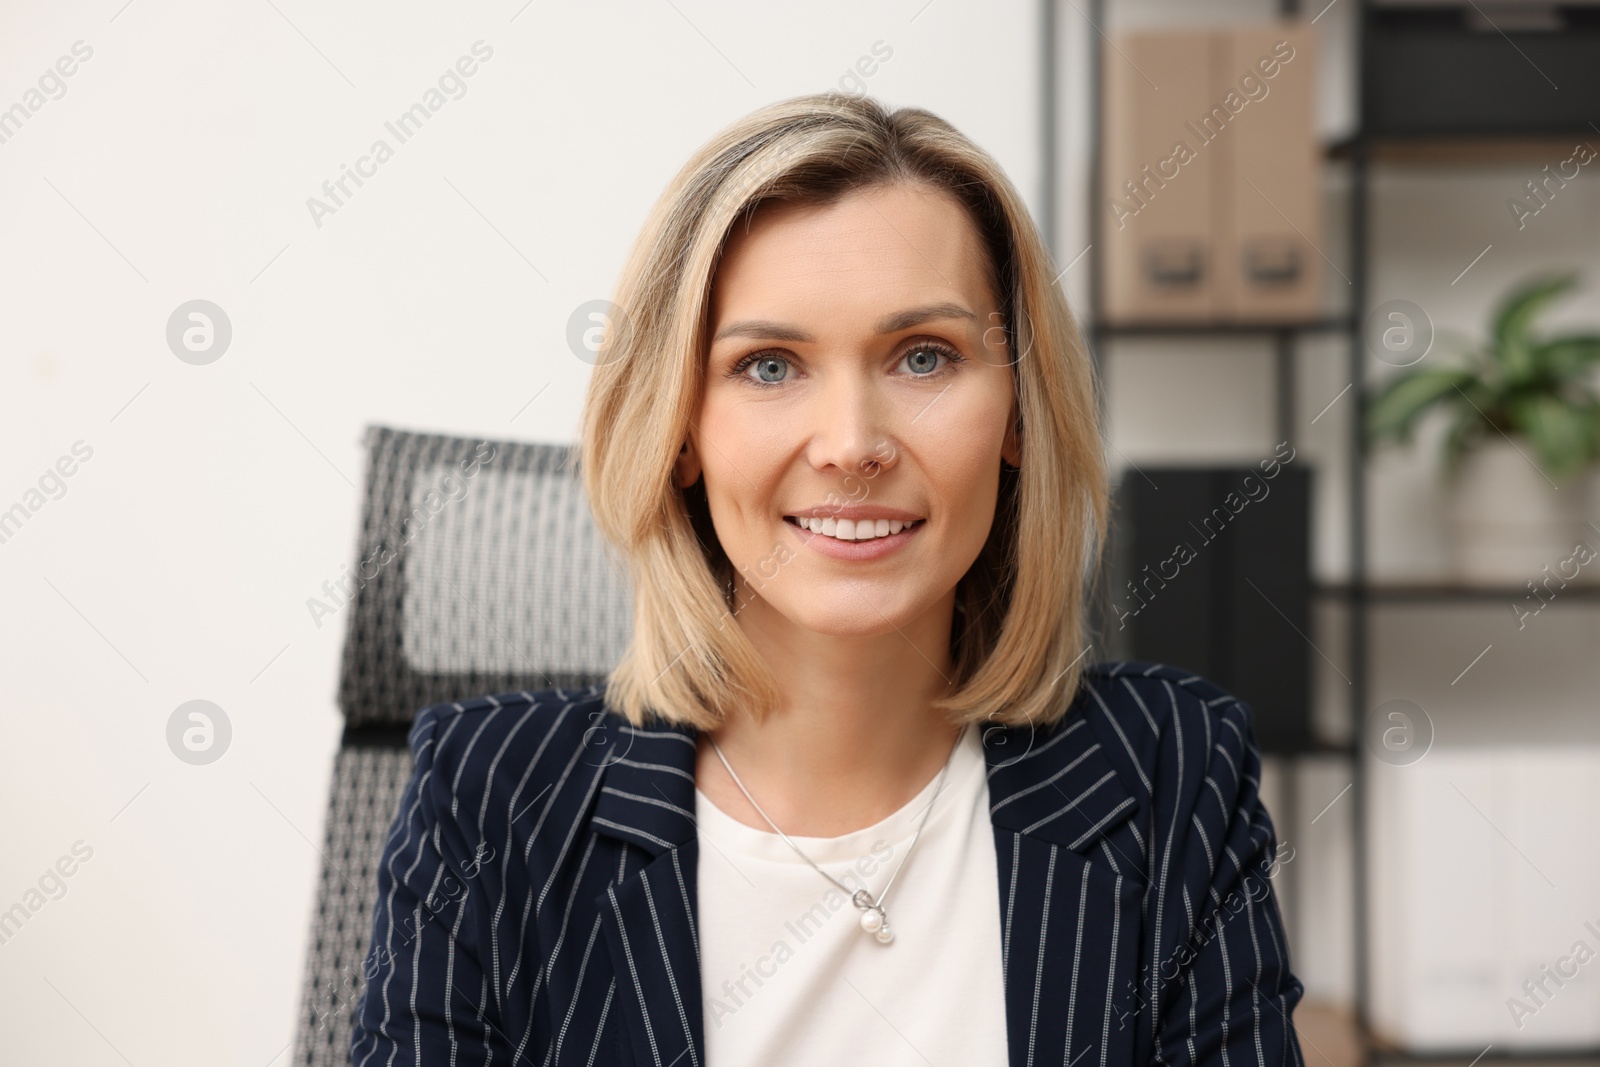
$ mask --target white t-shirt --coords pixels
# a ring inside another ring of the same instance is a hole
[[[740,824],[696,789],[698,913],[707,1067],[815,1067],[819,1064],[1005,1066],[1007,1055],[998,879],[985,764],[976,728],[970,725],[961,738],[928,821],[883,903],[895,939],[882,945],[859,925],[862,912],[775,833]],[[879,895],[900,862],[939,783],[937,774],[909,804],[872,826],[835,838],[789,836],[816,863],[843,884]]]

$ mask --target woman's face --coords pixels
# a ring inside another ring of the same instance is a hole
[[[995,517],[1001,459],[1020,466],[1010,350],[997,300],[987,283],[986,254],[970,215],[949,193],[923,185],[880,185],[853,191],[827,207],[768,204],[730,237],[713,283],[709,351],[702,404],[677,473],[680,487],[703,475],[716,537],[739,574],[737,611],[759,611],[768,625],[767,606],[794,626],[829,635],[884,634],[938,607],[953,608],[955,585],[978,556]],[[873,506],[925,521],[884,541],[840,540],[840,518]],[[818,534],[787,519],[813,510],[832,521]]]

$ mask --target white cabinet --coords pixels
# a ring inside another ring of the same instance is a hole
[[[1415,765],[1396,767],[1368,759],[1371,1015],[1376,1033],[1413,1051],[1459,1050],[1474,1056],[1492,1042],[1499,1050],[1591,1046],[1600,1041],[1600,840],[1595,824],[1600,808],[1600,747],[1494,747],[1433,750]]]

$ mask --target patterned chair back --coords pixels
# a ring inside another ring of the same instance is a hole
[[[345,725],[333,773],[320,876],[293,1061],[303,1067],[348,1067],[353,1014],[359,1005],[376,893],[376,866],[413,764],[406,737],[420,708],[483,694],[552,688],[580,689],[599,683],[620,658],[631,635],[632,604],[627,575],[610,556],[594,524],[576,470],[576,447],[431,435],[371,425],[367,431],[366,495],[356,556],[341,591],[346,624],[338,697]]]

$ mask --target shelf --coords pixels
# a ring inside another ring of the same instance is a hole
[[[1555,164],[1570,157],[1578,141],[1585,141],[1600,152],[1600,130],[1575,129],[1564,133],[1547,133],[1531,135],[1462,134],[1350,136],[1328,144],[1324,149],[1324,158],[1338,160],[1352,158],[1358,147],[1365,147],[1368,159],[1377,162],[1436,166],[1513,164],[1522,163]]]
[[[1374,183],[1392,169],[1412,168],[1442,177],[1444,168],[1518,167],[1531,176],[1547,165],[1556,172],[1581,143],[1600,153],[1600,116],[1545,110],[1544,127],[1481,128],[1396,134],[1404,120],[1414,127],[1442,122],[1422,108],[1374,108],[1374,86],[1401,91],[1419,69],[1413,64],[1389,64],[1381,81],[1373,79],[1373,2],[1355,4],[1352,34],[1358,117],[1369,124],[1319,148],[1324,175],[1349,183],[1346,202],[1349,308],[1330,309],[1319,321],[1258,324],[1203,322],[1099,322],[1084,326],[1097,360],[1116,358],[1115,338],[1258,338],[1276,345],[1275,398],[1278,425],[1285,437],[1301,429],[1290,341],[1307,333],[1345,337],[1346,380],[1364,381],[1369,358],[1362,340],[1363,317],[1369,306],[1384,299],[1372,289],[1376,211]],[[1489,1067],[1490,1061],[1524,1060],[1554,1065],[1563,1059],[1594,1063],[1600,1048],[1581,1046],[1552,1050],[1514,1048],[1500,1044],[1452,1053],[1398,1048],[1373,1028],[1373,885],[1370,855],[1379,816],[1367,797],[1370,759],[1361,758],[1362,743],[1354,739],[1349,773],[1352,862],[1353,1010],[1343,1017],[1327,1013],[1346,1040],[1330,1041],[1327,1027],[1303,1041],[1308,1057],[1314,1048],[1326,1067],[1420,1064]],[[1376,692],[1374,639],[1382,622],[1395,622],[1400,613],[1438,608],[1484,615],[1500,611],[1514,628],[1508,608],[1535,608],[1523,580],[1474,585],[1451,577],[1374,580],[1369,576],[1358,582],[1310,582],[1313,606],[1346,607],[1333,625],[1346,639],[1350,723],[1363,723]],[[1367,574],[1374,537],[1368,527],[1373,507],[1366,435],[1354,424],[1345,433],[1344,526],[1353,575]],[[1091,121],[1089,173],[1098,176],[1107,116],[1103,96],[1105,50],[1093,49],[1090,62]],[[1555,591],[1551,605],[1569,611],[1569,621],[1583,626],[1600,603],[1600,583],[1570,584]],[[1104,291],[1102,242],[1107,224],[1103,211],[1091,216],[1089,308],[1095,308]],[[1482,34],[1486,46],[1502,51],[1494,70],[1519,69],[1541,59],[1513,53],[1515,29],[1510,36]],[[1481,98],[1498,90],[1496,81],[1470,65],[1459,95]],[[1300,19],[1320,18],[1327,0],[1305,8],[1294,0],[1281,0],[1279,10]],[[1593,77],[1589,62],[1575,81],[1557,73],[1563,100]],[[1085,17],[1094,26],[1106,25],[1105,0],[1090,0]],[[1310,1017],[1303,1002],[1296,1029],[1311,1034]],[[1304,914],[1292,916],[1291,940],[1307,927]],[[1600,169],[1600,161],[1589,161],[1582,174]],[[1570,182],[1573,164],[1566,163],[1563,176]],[[1411,0],[1410,7],[1429,6],[1428,0]],[[1538,93],[1546,87],[1528,78]]]
[[[1493,1045],[1481,1052],[1459,1051],[1409,1050],[1391,1044],[1375,1044],[1372,1053],[1374,1067],[1388,1063],[1401,1064],[1459,1064],[1466,1067],[1479,1062],[1528,1061],[1543,1063],[1570,1063],[1575,1067],[1587,1067],[1600,1058],[1600,1047],[1588,1046],[1572,1046],[1549,1048],[1523,1048]]]
[[[1116,323],[1094,322],[1086,328],[1104,337],[1151,337],[1200,335],[1223,336],[1271,336],[1282,333],[1317,332],[1336,332],[1351,329],[1352,323],[1348,316],[1325,319],[1270,323],[1230,322],[1168,322]]]
[[[1302,744],[1284,748],[1260,747],[1260,753],[1263,758],[1285,759],[1296,759],[1320,756],[1332,756],[1351,758],[1359,754],[1357,742],[1353,739],[1343,742],[1330,741],[1319,738],[1313,738]]]
[[[1348,583],[1313,584],[1313,598],[1351,601],[1359,597],[1366,602],[1403,603],[1502,602],[1520,605],[1530,594],[1526,586],[1444,582],[1393,583],[1378,582],[1355,586]],[[1555,590],[1554,603],[1577,600],[1588,601],[1600,600],[1600,583],[1570,583],[1564,588]]]

